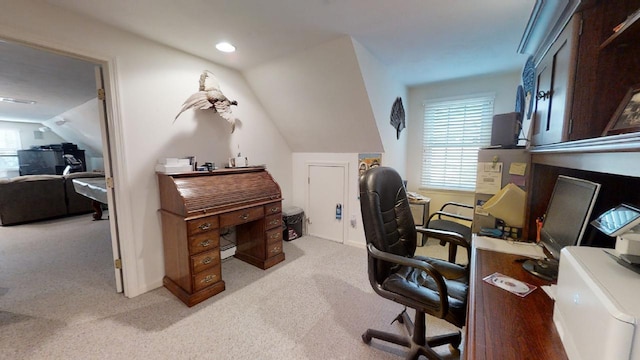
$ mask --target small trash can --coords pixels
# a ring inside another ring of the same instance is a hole
[[[286,241],[290,241],[300,237],[303,235],[303,227],[304,213],[302,209],[298,207],[288,207],[284,208],[282,212],[284,221],[283,238]]]

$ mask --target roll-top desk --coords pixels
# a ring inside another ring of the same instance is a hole
[[[263,269],[269,268],[285,259],[282,246],[281,189],[264,167],[252,167],[219,170],[208,172],[194,172],[171,174],[158,173],[160,196],[165,267],[164,286],[187,305],[192,306],[224,290],[225,284],[222,278],[218,228],[236,226],[236,258]]]

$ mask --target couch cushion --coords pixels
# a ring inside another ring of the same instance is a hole
[[[0,222],[4,225],[14,224],[63,216],[67,214],[65,195],[64,180],[62,176],[50,175],[34,175],[30,176],[22,176],[0,182]]]
[[[8,179],[4,179],[0,180],[0,184],[11,183],[25,182],[38,181],[42,181],[54,179],[62,179],[62,176],[58,175],[23,175],[25,176],[20,176]]]

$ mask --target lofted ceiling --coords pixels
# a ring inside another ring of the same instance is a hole
[[[499,72],[520,70],[527,58],[516,52],[536,0],[405,0],[399,1],[377,0],[131,0],[43,0],[46,2],[201,57],[245,73],[264,64],[286,58],[344,36],[352,37],[384,65],[394,79],[407,86]],[[0,95],[37,100],[42,99],[36,109],[29,107],[30,117],[36,120],[45,120],[87,100],[87,88],[93,94],[92,64],[0,41],[0,53],[14,55],[0,59]],[[18,119],[24,116],[17,105],[0,103],[0,117]],[[215,43],[224,40],[236,44],[237,52],[230,54],[218,52],[214,47]],[[70,83],[54,88],[48,86],[79,78],[77,91]],[[69,76],[68,71],[79,70],[85,75],[79,77]],[[47,64],[55,64],[56,71],[50,72]],[[26,70],[22,66],[32,67],[36,71]],[[9,84],[13,91],[5,89]]]
[[[346,35],[354,38],[384,64],[395,78],[405,85],[412,85],[517,69],[524,65],[523,55],[517,53],[517,48],[536,0],[404,0],[400,1],[378,0],[230,0],[112,0],[108,1],[86,0],[46,0],[47,2],[94,18],[109,24],[241,71],[305,50]],[[213,46],[221,40],[235,44],[238,50],[232,54],[219,53]]]
[[[84,103],[96,97],[96,82],[94,70],[95,65],[88,62],[10,42],[0,40],[0,93],[0,97],[9,97],[15,99],[37,101],[34,105],[0,102],[0,120],[42,122]]]

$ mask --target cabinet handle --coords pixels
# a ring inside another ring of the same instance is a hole
[[[246,214],[242,214],[240,217],[240,219],[245,220],[247,220],[249,217],[249,215],[245,213]]]
[[[207,246],[211,245],[211,241],[212,240],[208,239],[204,241],[202,241],[199,245],[202,247],[209,247]]]
[[[269,210],[273,213],[279,212],[279,207],[274,207]]]
[[[197,227],[202,230],[206,230],[210,229],[212,225],[211,224],[211,223],[206,222],[208,223],[204,223],[199,226]]]
[[[547,91],[546,92],[541,90],[537,93],[536,98],[538,100],[544,99],[545,100],[550,98],[552,93],[551,90]]]
[[[205,264],[206,265],[211,263],[213,259],[210,257],[206,257],[206,258],[202,260],[202,264]]]
[[[275,233],[270,236],[271,239],[275,239],[279,237],[280,235],[280,233]]]
[[[274,248],[269,252],[273,253],[277,253],[281,252],[281,248],[280,247],[276,247]]]
[[[272,220],[269,224],[271,225],[275,225],[279,224],[280,221],[277,219]]]
[[[215,280],[216,279],[216,275],[208,275],[200,281],[202,282],[200,283],[209,283]]]

